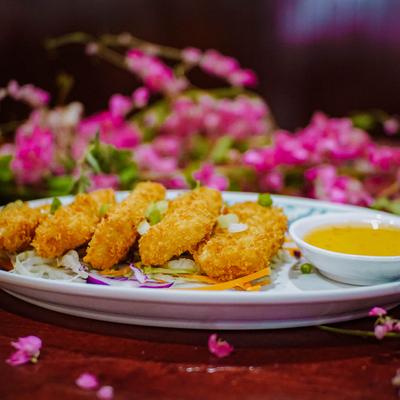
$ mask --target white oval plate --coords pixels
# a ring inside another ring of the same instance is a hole
[[[373,286],[359,287],[334,282],[315,272],[308,275],[301,274],[291,261],[274,271],[272,284],[259,292],[219,291],[197,291],[165,289],[148,289],[101,286],[41,279],[22,276],[0,271],[0,287],[12,295],[25,301],[47,309],[71,315],[113,322],[163,327],[202,329],[269,329],[308,326],[348,320],[366,316],[370,308],[378,305],[389,309],[400,303],[400,281]],[[344,213],[351,211],[376,212],[352,206],[339,205],[307,199],[282,196],[273,196],[274,204],[283,207],[291,222],[305,216],[329,213],[337,213],[339,222]],[[256,200],[258,194],[226,192],[223,198],[229,203]],[[45,199],[31,202],[36,205],[45,203],[50,201]],[[175,197],[180,191],[169,191],[168,197]],[[118,196],[119,200],[126,196],[126,192],[119,192]],[[61,199],[65,204],[72,199],[67,196]]]

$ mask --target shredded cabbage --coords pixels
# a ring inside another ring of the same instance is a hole
[[[14,268],[11,272],[16,274],[40,278],[55,280],[60,280],[79,281],[86,280],[88,274],[80,262],[78,253],[73,250],[67,252],[62,258],[47,259],[38,256],[34,250],[30,250],[17,254],[12,260]]]

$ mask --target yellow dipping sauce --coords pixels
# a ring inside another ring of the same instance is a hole
[[[357,255],[376,256],[400,256],[400,228],[387,225],[374,226],[367,224],[345,224],[341,225],[331,225],[317,228],[306,234],[302,240],[314,246],[327,250],[335,252]]]

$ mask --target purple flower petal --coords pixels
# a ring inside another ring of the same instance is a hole
[[[96,394],[97,398],[104,400],[108,400],[113,399],[114,395],[114,390],[112,386],[102,386],[97,392]]]
[[[368,316],[374,316],[379,317],[383,316],[387,314],[386,310],[380,307],[373,307],[369,312]]]
[[[227,342],[220,339],[218,339],[217,334],[211,334],[209,338],[208,343],[208,347],[210,352],[220,358],[226,357],[230,355],[234,349],[232,345],[231,345]]]
[[[19,350],[15,352],[6,360],[6,363],[12,366],[16,366],[24,364],[29,362],[30,360],[31,362],[31,356],[23,351],[21,350]]]
[[[95,389],[99,386],[99,382],[97,378],[94,374],[90,373],[82,373],[76,380],[75,382],[77,386],[83,389],[90,390]]]

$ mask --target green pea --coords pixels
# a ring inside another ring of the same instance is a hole
[[[270,207],[273,203],[273,201],[269,193],[260,193],[258,196],[258,204],[264,207]]]
[[[313,269],[313,265],[309,263],[304,263],[300,266],[300,270],[302,274],[308,274],[312,273]]]

